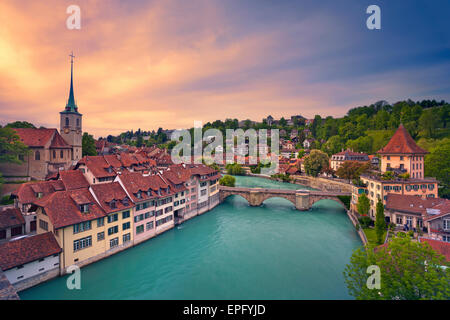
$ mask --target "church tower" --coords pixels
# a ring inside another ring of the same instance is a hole
[[[60,112],[60,134],[68,144],[72,146],[72,160],[76,162],[82,158],[82,114],[78,113],[78,108],[75,102],[74,96],[73,83],[73,57],[74,59],[73,53],[70,55],[71,59],[71,72],[70,87],[69,98],[64,110],[65,111]]]

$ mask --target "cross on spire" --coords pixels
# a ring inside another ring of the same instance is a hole
[[[75,56],[73,54],[73,50],[69,56],[71,57],[71,64],[73,64],[73,59]]]
[[[73,54],[73,50],[69,56],[71,59],[71,70],[70,85],[69,98],[65,108],[65,112],[79,113],[78,112],[78,108],[75,102],[74,96],[73,83],[73,58],[75,57]]]

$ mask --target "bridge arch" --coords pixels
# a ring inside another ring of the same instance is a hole
[[[339,204],[342,209],[347,210],[348,210],[345,204],[337,197],[321,196],[322,197],[311,196],[309,200],[309,205],[311,209],[313,205],[323,200],[329,200],[334,201],[334,202]]]

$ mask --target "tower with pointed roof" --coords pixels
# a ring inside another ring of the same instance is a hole
[[[401,124],[386,146],[377,152],[381,155],[381,172],[391,171],[393,169],[397,169],[409,173],[411,177],[420,179],[424,178],[424,157],[428,152],[417,145],[414,140],[403,125]]]
[[[60,114],[60,134],[68,144],[72,146],[72,160],[75,162],[82,158],[82,114],[78,112],[78,107],[75,102],[73,84],[73,59],[75,55],[71,54],[71,74],[70,85],[69,98],[66,105],[64,110]]]

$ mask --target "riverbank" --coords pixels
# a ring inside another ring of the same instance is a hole
[[[276,198],[266,200],[261,207],[250,207],[245,200],[234,195],[206,214],[201,215],[142,244],[85,267],[81,270],[82,290],[68,290],[65,285],[66,277],[61,277],[20,293],[22,299],[308,299],[350,299],[342,277],[342,272],[354,249],[362,245],[359,238],[339,205],[333,201],[323,200],[310,211],[300,212],[287,200]],[[237,186],[299,189],[297,185],[247,177],[237,177]]]

